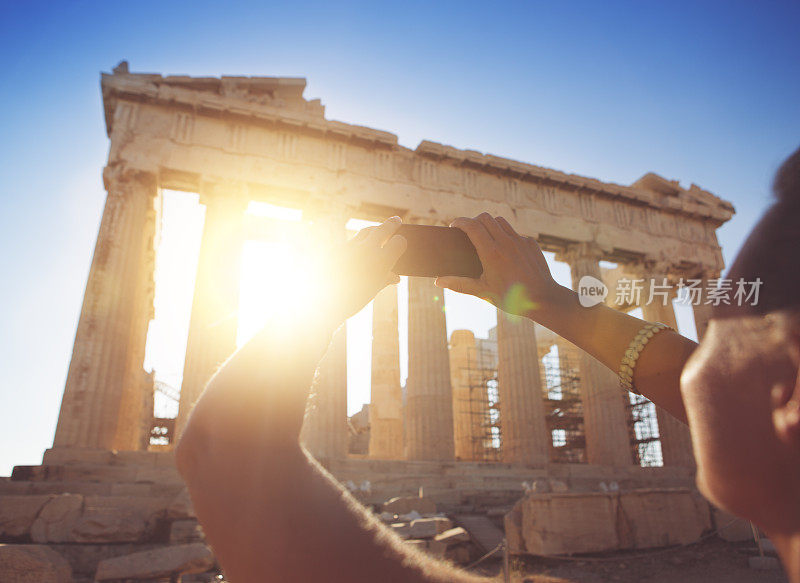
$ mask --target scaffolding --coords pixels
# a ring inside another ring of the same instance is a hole
[[[551,440],[550,458],[553,463],[586,463],[586,450],[582,403],[580,393],[580,376],[578,367],[566,353],[560,354],[556,348],[544,356],[541,368],[547,426]],[[497,377],[497,343],[495,339],[478,339],[474,352],[469,353],[462,373],[469,382],[469,398],[461,400],[462,410],[469,416],[471,432],[471,459],[478,461],[500,461],[502,457],[502,419]]]
[[[466,366],[462,371],[468,380],[468,397],[465,404],[462,398],[462,405],[469,416],[471,459],[475,461],[500,461],[502,457],[502,440],[497,379],[497,341],[491,339],[478,339],[474,348],[468,352]]]
[[[645,397],[628,391],[624,397],[628,413],[628,431],[634,463],[641,467],[654,467],[663,466],[663,457],[655,405]]]
[[[178,390],[164,382],[156,380],[153,385],[154,393],[154,410],[150,428],[149,441],[149,446],[166,446],[174,442],[175,420],[177,413],[180,395]]]
[[[550,458],[552,463],[586,463],[586,448],[582,402],[580,394],[580,376],[578,367],[567,354],[562,354],[557,345],[555,350],[550,350],[542,359],[543,388],[545,400],[547,425],[551,438]]]

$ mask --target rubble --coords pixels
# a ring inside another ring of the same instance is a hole
[[[407,514],[413,511],[415,511],[421,515],[436,513],[436,505],[434,501],[429,498],[421,497],[396,497],[389,500],[382,505],[381,511],[399,515]]]
[[[434,557],[448,560],[460,564],[467,564],[479,551],[472,542],[469,534],[463,527],[454,527],[453,522],[449,517],[441,514],[435,514],[435,504],[421,504],[417,503],[421,498],[409,498],[405,499],[393,498],[380,507],[407,509],[411,505],[416,504],[416,508],[427,508],[433,512],[422,515],[414,509],[405,514],[399,515],[384,511],[379,514],[391,531],[404,540],[404,544],[426,553]]]
[[[5,583],[73,583],[73,578],[69,564],[60,554],[45,545],[11,544],[0,544],[0,579]]]

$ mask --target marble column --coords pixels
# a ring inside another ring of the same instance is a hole
[[[403,442],[402,392],[400,381],[398,322],[398,305],[397,286],[389,285],[377,294],[373,302],[371,396],[369,411],[370,427],[369,457],[379,459],[403,459]]]
[[[309,452],[320,461],[346,458],[348,454],[349,436],[347,410],[347,340],[346,325],[342,325],[335,333],[326,353],[319,366],[312,388],[307,411],[300,437],[300,441]],[[346,213],[344,209],[333,208],[322,210],[318,209],[309,214],[313,224],[309,234],[320,248],[327,248],[344,240],[345,236]]]
[[[551,441],[546,423],[535,329],[535,324],[529,319],[509,315],[498,310],[498,384],[503,461],[509,463],[542,466],[548,461]]]
[[[677,419],[661,408],[656,406],[656,411],[663,461],[665,466],[675,466],[694,467],[691,438],[688,426]],[[646,275],[641,307],[645,321],[658,322],[668,325],[677,331],[677,322],[672,302],[674,298],[674,292],[671,285],[666,299],[655,295],[650,302],[649,285],[662,286],[665,278],[664,274]]]
[[[581,397],[583,406],[587,461],[591,464],[621,466],[632,465],[633,461],[628,435],[626,402],[627,394],[622,391],[617,374],[585,352],[581,351],[580,372]],[[599,262],[601,255],[598,249],[586,244],[572,246],[563,256],[570,263],[573,289],[577,289],[580,279],[584,276],[589,275],[602,281],[602,277]],[[594,308],[580,308],[589,310]]]
[[[320,363],[312,388],[308,408],[301,433],[300,440],[304,447],[317,459],[323,462],[335,459],[343,459],[347,457],[349,436],[347,410],[347,358],[346,325],[342,325],[334,335],[328,350]]]
[[[148,324],[153,317],[154,259],[160,203],[155,175],[108,166],[103,174],[107,196],[88,279],[54,441],[54,447],[88,447],[112,449],[140,449],[147,440],[144,434],[154,413],[146,410],[147,396],[142,382],[144,353]]]
[[[434,286],[434,279],[409,277],[409,318],[408,331],[409,371],[406,390],[406,458],[413,460],[453,460],[454,453],[453,405],[447,340],[443,290]]]
[[[235,192],[227,191],[223,185],[207,185],[201,193],[200,202],[206,206],[205,218],[199,256],[188,336],[174,442],[180,436],[193,406],[214,373],[235,350],[238,325],[238,305],[240,289],[240,268],[243,243],[243,223],[247,199]]]
[[[487,372],[482,368],[486,365],[479,359],[477,343],[473,333],[469,330],[455,330],[451,335],[449,348],[450,374],[453,397],[453,415],[455,458],[464,461],[474,461],[483,460],[485,447],[484,440],[489,436],[485,424],[489,422],[488,411],[489,406],[486,379]]]
[[[702,293],[700,295],[699,301],[693,305],[693,312],[698,341],[702,340],[704,336],[710,320],[712,316],[712,306],[705,303],[707,298],[706,290],[708,289],[709,281],[711,279],[719,278],[719,272],[708,274],[701,278]]]

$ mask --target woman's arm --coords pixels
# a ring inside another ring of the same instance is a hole
[[[534,239],[519,235],[503,217],[494,218],[485,213],[473,219],[459,218],[451,225],[465,231],[475,246],[484,267],[481,278],[442,277],[437,280],[437,285],[486,299],[503,310],[527,317],[545,326],[589,353],[614,372],[618,372],[624,352],[645,322],[600,304],[590,308],[581,307],[576,292],[555,283],[539,246]],[[654,336],[639,356],[634,373],[634,386],[645,396],[685,423],[686,416],[680,393],[680,376],[684,365],[697,344],[674,332],[666,330]]]
[[[176,451],[177,465],[186,482],[198,518],[229,582],[238,583],[273,581],[315,581],[425,583],[444,582],[467,583],[479,580],[410,549],[359,504],[301,448],[298,441],[309,389],[317,365],[337,327],[369,301],[388,281],[397,279],[388,272],[405,249],[405,240],[393,235],[401,221],[395,219],[368,232],[346,247],[330,274],[311,311],[275,320],[228,360],[211,381],[193,411]]]

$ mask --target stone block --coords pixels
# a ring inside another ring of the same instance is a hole
[[[83,514],[73,527],[71,540],[75,542],[111,542],[115,543],[143,541],[147,539],[155,528],[158,520],[164,517],[170,500],[165,498],[153,497],[132,498],[123,496],[86,496]]]
[[[196,519],[184,519],[171,522],[169,540],[170,544],[180,544],[196,542],[202,542],[205,538],[201,527]]]
[[[415,538],[419,539],[432,538],[452,528],[452,521],[444,517],[432,517],[430,518],[419,518],[409,523],[408,533],[410,538]]]
[[[76,482],[72,481],[68,482],[58,481],[37,481],[29,483],[30,488],[28,493],[35,494],[63,494],[67,493],[85,495],[110,495],[113,484],[109,483],[91,482]]]
[[[422,515],[416,511],[412,511],[406,514],[398,515],[398,521],[407,522],[411,522],[417,519],[422,518]]]
[[[395,497],[384,503],[381,508],[381,512],[388,512],[400,515],[409,513],[415,511],[422,515],[429,514],[434,514],[436,511],[436,504],[432,499],[423,497]]]
[[[122,483],[135,481],[137,469],[135,466],[124,466],[105,464],[76,464],[78,463],[59,466],[47,466],[47,467],[60,470],[58,473],[58,479],[62,481],[101,482]]]
[[[155,452],[156,454],[154,462],[156,467],[165,467],[176,468],[175,461],[175,451],[165,451],[163,452]]]
[[[20,481],[20,482],[11,481],[9,477],[0,477],[0,496],[25,494],[31,492],[31,487],[32,483]]]
[[[217,574],[214,572],[205,572],[207,573],[193,574],[188,574],[181,576],[180,583],[219,583],[219,579],[217,579]]]
[[[24,545],[0,544],[0,578],[3,583],[72,583],[73,579],[69,563],[58,553],[45,545]]]
[[[711,509],[714,525],[720,538],[730,542],[737,542],[752,541],[754,537],[750,522],[718,508],[712,506]]]
[[[554,555],[645,548],[695,542],[710,525],[708,506],[697,493],[689,490],[662,490],[572,494],[528,494],[505,518],[506,536],[512,552],[526,552],[539,555]]]
[[[552,490],[550,480],[544,479],[538,479],[533,482],[531,489],[532,491],[538,493],[548,493]]]
[[[210,550],[202,542],[192,544],[168,546],[104,560],[99,563],[95,577],[95,581],[102,581],[120,579],[153,579],[161,577],[165,578],[186,573],[201,573],[214,567],[214,558]]]
[[[11,482],[39,480],[46,479],[51,472],[49,467],[23,465],[25,466],[14,466],[10,478]],[[59,465],[58,470],[62,469]]]
[[[522,510],[522,527],[521,531],[526,550],[534,554],[543,555],[600,551],[618,548],[619,542],[615,528],[617,505],[613,497],[602,495],[570,495],[544,494],[526,497]]]
[[[92,543],[101,542],[112,543],[135,542],[145,540],[153,525],[148,521],[146,517],[135,509],[129,508],[101,507],[86,508],[83,514],[75,523],[70,533],[69,541],[75,542]]]
[[[142,451],[118,451],[113,462],[117,465],[133,465],[141,467],[151,467],[155,466],[155,462],[156,456],[154,452]]]
[[[409,531],[411,526],[407,523],[395,523],[387,526],[391,531],[402,539],[406,539],[410,538]]]
[[[453,545],[448,547],[445,553],[445,558],[450,561],[457,564],[463,565],[471,562],[471,554],[468,545],[464,544]]]
[[[37,517],[31,526],[31,539],[38,543],[51,543],[70,542],[72,534],[72,530],[83,512],[84,497],[76,494],[53,495],[42,508]]]
[[[191,501],[191,499],[185,488],[177,494],[172,499],[166,509],[166,518],[171,520],[191,518],[196,518]]]
[[[404,540],[404,544],[412,548],[422,551],[427,551],[427,541],[423,540]]]
[[[751,569],[760,570],[781,570],[781,565],[778,559],[773,557],[758,556],[748,558],[748,564]]]
[[[426,549],[429,554],[434,557],[444,559],[448,547],[447,543],[433,539],[427,541]]]
[[[73,575],[77,579],[92,579],[97,569],[97,565],[103,560],[156,548],[163,548],[164,542],[143,544],[131,543],[109,544],[73,543],[61,543],[53,547],[58,553],[64,557],[71,566]]]
[[[152,494],[152,484],[136,484],[122,483],[120,484],[112,484],[109,493],[112,496],[148,497]]]
[[[513,553],[522,553],[527,552],[522,534],[522,526],[523,504],[518,503],[504,516],[504,524],[505,536],[509,551]]]
[[[5,495],[0,498],[0,537],[6,540],[20,538],[28,536],[33,523],[43,506],[52,498],[47,495]]]
[[[624,527],[617,528],[623,548],[648,548],[690,543],[698,541],[703,532],[711,528],[710,516],[708,503],[696,492],[684,490],[643,490],[620,494],[619,499],[622,513],[630,528],[630,537],[626,540]]]
[[[470,535],[463,527],[456,527],[444,531],[434,537],[436,541],[444,542],[447,545],[451,545],[463,542],[470,542]]]
[[[88,463],[105,465],[113,462],[116,454],[111,450],[88,448],[51,448],[44,452],[42,463],[44,465],[60,465],[72,463]]]
[[[155,465],[151,467],[146,466],[135,468],[135,480],[130,480],[139,483],[166,484],[171,483],[184,484],[176,468],[167,466],[157,467]]]
[[[31,537],[34,542],[45,543],[66,543],[70,542],[91,543],[99,542],[112,543],[140,542],[148,539],[155,529],[159,519],[163,518],[170,502],[169,498],[149,497],[135,498],[123,496],[83,496],[72,494],[64,494],[53,497],[45,504],[31,527]]]

